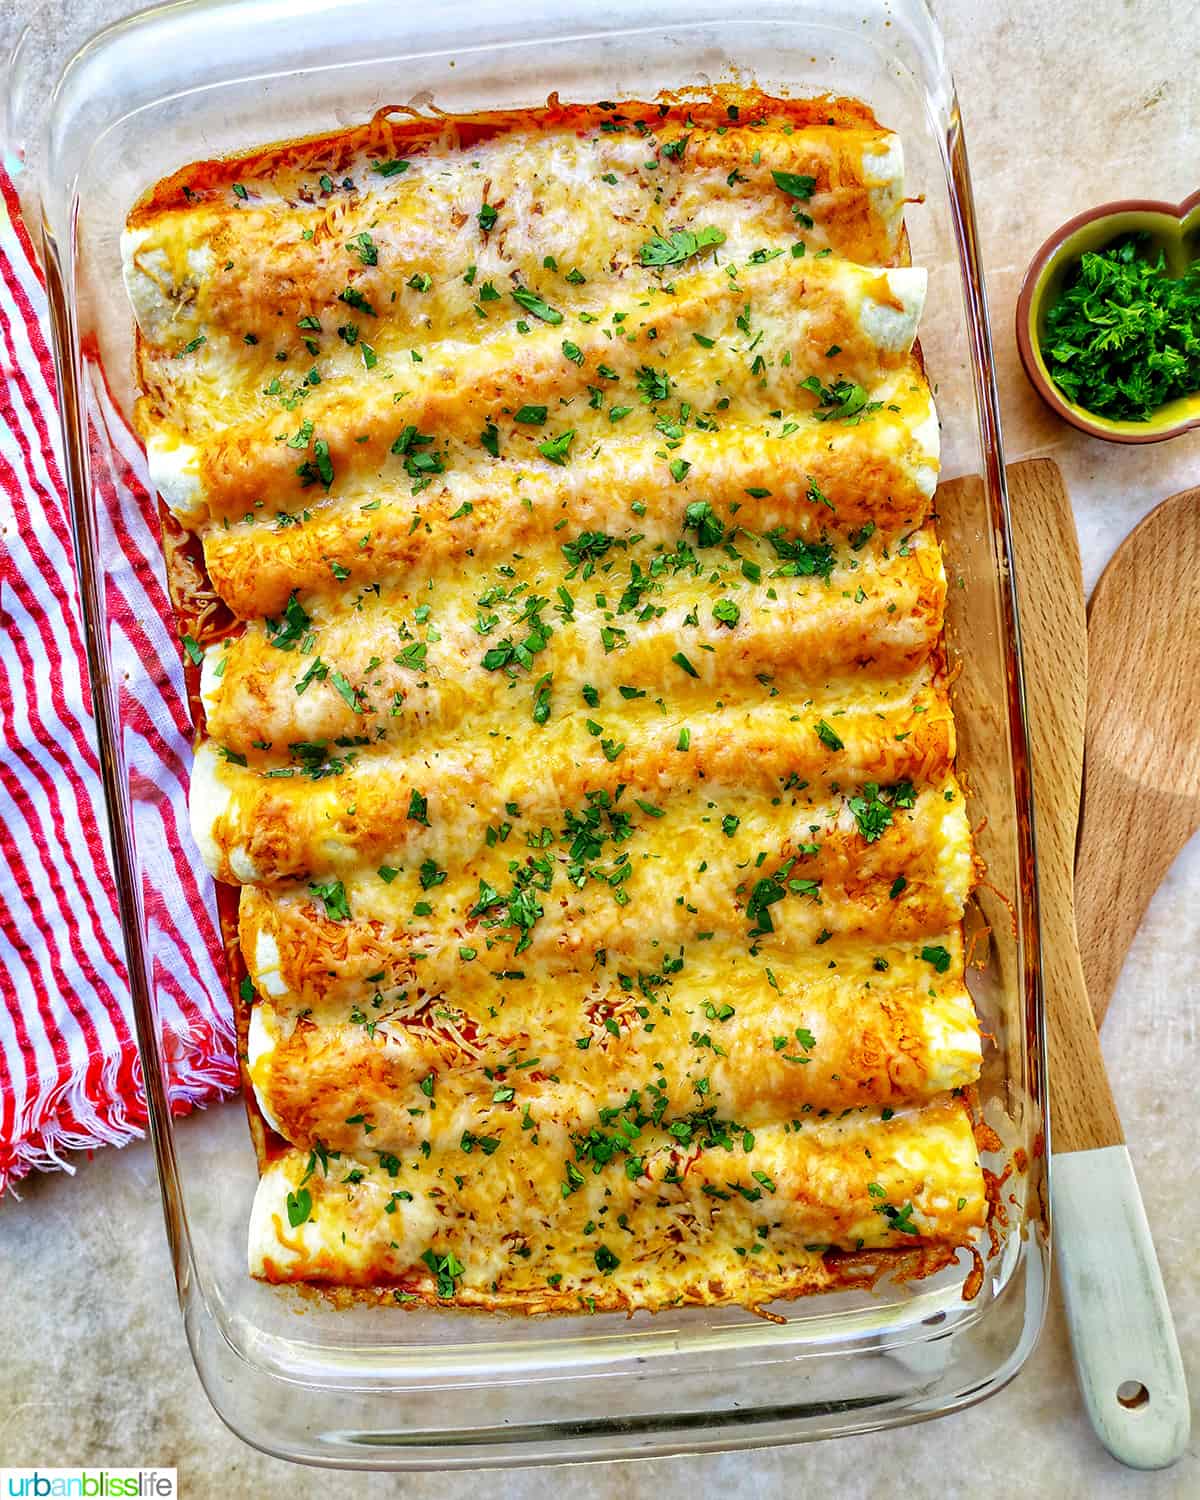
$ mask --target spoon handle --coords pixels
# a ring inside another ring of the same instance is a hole
[[[1114,1457],[1132,1469],[1165,1469],[1184,1454],[1190,1432],[1187,1382],[1151,1232],[1109,1082],[1080,964],[1070,904],[1070,867],[1066,845],[1054,859],[1056,841],[1052,820],[1047,816],[1042,902],[1051,949],[1046,955],[1046,1030],[1050,1053],[1050,1180],[1056,1264],[1080,1392],[1096,1435]],[[1046,783],[1035,749],[1034,781],[1043,811]]]
[[[1046,809],[1042,889],[1045,930],[1050,937],[1044,969],[1051,1092],[1051,1171],[1053,1240],[1079,1387],[1094,1430],[1111,1455],[1129,1467],[1144,1469],[1167,1467],[1181,1457],[1189,1438],[1190,1418],[1186,1379],[1153,1241],[1108,1080],[1080,963],[1070,908],[1069,849],[1047,806],[1045,766],[1035,747],[1035,782],[1039,814]],[[1043,739],[1035,729],[1035,746]]]
[[[1183,1455],[1190,1433],[1190,1413],[1184,1368],[1149,1227],[1127,1146],[1113,1146],[1054,1155],[1052,1173],[1055,1252],[1079,1386],[1094,1430],[1108,1451],[1125,1466],[1141,1469],[1166,1468]]]

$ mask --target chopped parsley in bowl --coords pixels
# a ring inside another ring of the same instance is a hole
[[[1126,199],[1099,205],[1072,218],[1046,240],[1027,269],[1017,300],[1015,329],[1019,358],[1035,391],[1058,417],[1094,438],[1125,444],[1158,443],[1200,426],[1200,189],[1179,204],[1147,199]]]
[[[1192,262],[1181,277],[1170,276],[1163,251],[1153,252],[1147,235],[1135,233],[1100,251],[1085,251],[1046,310],[1040,351],[1049,377],[1067,399],[1091,413],[1111,421],[1148,422],[1167,403],[1200,391],[1200,258]]]

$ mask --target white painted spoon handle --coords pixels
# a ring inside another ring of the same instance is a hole
[[[1190,1433],[1190,1416],[1185,1373],[1151,1235],[1127,1146],[1116,1145],[1054,1155],[1051,1174],[1055,1249],[1078,1380],[1094,1429],[1108,1451],[1124,1465],[1140,1469],[1165,1468],[1184,1453]]]

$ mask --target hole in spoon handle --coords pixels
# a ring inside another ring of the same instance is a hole
[[[1185,1374],[1149,1228],[1126,1146],[1119,1145],[1054,1155],[1051,1168],[1054,1250],[1079,1385],[1094,1431],[1110,1453],[1122,1463],[1138,1469],[1166,1468],[1185,1451],[1191,1427]]]

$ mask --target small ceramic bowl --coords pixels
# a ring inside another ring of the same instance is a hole
[[[1126,234],[1141,233],[1149,237],[1151,251],[1163,250],[1168,272],[1177,277],[1200,255],[1200,190],[1176,206],[1162,201],[1130,199],[1101,205],[1071,219],[1046,240],[1027,270],[1017,302],[1016,333],[1020,357],[1028,378],[1044,402],[1068,423],[1091,435],[1118,443],[1148,443],[1166,440],[1200,424],[1200,391],[1165,404],[1146,422],[1109,420],[1071,402],[1051,379],[1040,351],[1047,307],[1053,303],[1069,273],[1084,252],[1101,250]]]

